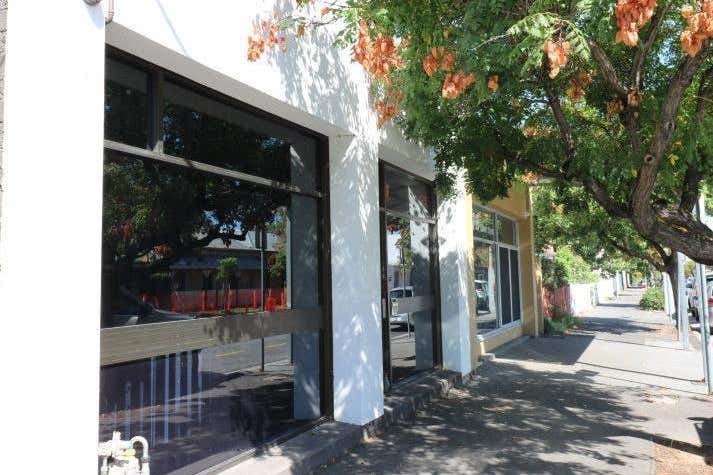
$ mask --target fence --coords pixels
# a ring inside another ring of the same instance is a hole
[[[542,288],[542,301],[545,317],[552,318],[552,310],[555,306],[562,311],[574,315],[578,315],[591,309],[595,306],[604,302],[614,297],[616,290],[616,284],[614,278],[603,279],[596,283],[578,284],[573,284],[555,289]]]

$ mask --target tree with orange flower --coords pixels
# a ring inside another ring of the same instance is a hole
[[[453,166],[465,168],[469,188],[484,201],[506,193],[513,181],[524,175],[581,188],[610,216],[628,222],[640,237],[670,253],[678,250],[698,261],[713,265],[713,231],[694,216],[693,207],[702,191],[713,188],[713,1],[615,0],[585,0],[557,2],[411,0],[357,0],[324,2],[301,0],[296,11],[280,21],[281,29],[277,37],[270,27],[258,29],[264,44],[254,38],[248,57],[256,61],[265,51],[283,46],[279,35],[304,33],[305,28],[333,25],[338,33],[337,46],[352,49],[353,59],[363,65],[375,84],[379,122],[394,121],[407,136],[435,149],[439,184],[451,184]]]

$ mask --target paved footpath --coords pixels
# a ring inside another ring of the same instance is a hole
[[[703,395],[701,354],[681,350],[675,340],[675,331],[662,313],[642,311],[635,307],[641,292],[630,291],[614,302],[597,308],[583,319],[577,334],[561,338],[538,338],[504,349],[495,360],[480,366],[472,383],[451,391],[447,397],[434,401],[416,417],[415,424],[398,426],[381,436],[362,444],[335,463],[319,470],[328,473],[446,473],[491,474],[713,474],[713,469],[695,452],[708,453],[708,448],[697,450],[691,446],[713,445],[713,399]],[[668,447],[661,439],[683,442],[684,451]]]

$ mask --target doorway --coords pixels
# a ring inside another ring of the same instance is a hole
[[[440,339],[438,307],[438,264],[435,209],[435,194],[433,184],[413,176],[397,168],[382,162],[380,166],[380,197],[382,284],[382,316],[384,367],[384,383],[386,392],[394,385],[418,373],[435,367],[440,360]]]

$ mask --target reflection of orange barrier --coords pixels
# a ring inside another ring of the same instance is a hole
[[[168,301],[164,303],[165,297],[152,296],[147,294],[140,294],[143,302],[151,303],[156,308],[164,308],[168,307],[171,311],[180,313],[195,312],[208,312],[241,308],[247,311],[259,310],[261,305],[260,289],[253,288],[249,289],[232,289],[228,291],[217,290],[177,291],[171,292],[168,296]],[[266,311],[273,311],[286,308],[286,294],[285,289],[266,289],[264,303]]]

